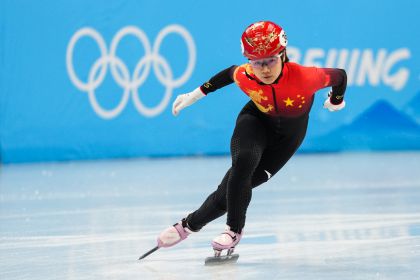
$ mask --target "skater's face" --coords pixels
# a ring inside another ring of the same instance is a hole
[[[261,81],[265,84],[272,84],[279,76],[282,70],[283,64],[282,60],[283,58],[283,53],[275,56],[262,59],[254,60],[248,60],[252,68],[254,73],[260,81]]]

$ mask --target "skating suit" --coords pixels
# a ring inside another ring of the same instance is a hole
[[[190,214],[186,219],[193,230],[199,230],[207,223],[221,216],[227,212],[227,223],[233,231],[240,232],[245,225],[246,211],[251,199],[253,188],[265,182],[280,170],[300,146],[306,134],[310,110],[312,106],[315,92],[326,87],[332,87],[330,99],[331,103],[338,104],[342,102],[346,86],[346,74],[344,70],[332,68],[305,67],[288,61],[283,67],[282,73],[273,84],[267,85],[263,83],[255,76],[250,65],[232,66],[220,72],[201,86],[201,90],[207,94],[227,85],[234,83],[251,99],[239,113],[231,140],[231,148],[232,166],[227,172],[218,188],[209,196],[199,209]]]

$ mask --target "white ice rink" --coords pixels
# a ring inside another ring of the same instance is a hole
[[[215,189],[230,164],[228,157],[110,161],[49,164],[7,165],[0,168],[0,280],[31,279],[102,279],[312,279],[420,279],[420,153],[390,153],[374,154],[352,153],[354,154],[297,155],[269,182],[254,190],[243,239],[235,251],[241,255],[237,264],[223,267],[204,267],[204,259],[212,254],[209,241],[223,230],[225,221],[222,217],[174,248],[159,250],[140,262],[136,260],[141,254],[155,246],[158,233],[198,207],[211,191]]]

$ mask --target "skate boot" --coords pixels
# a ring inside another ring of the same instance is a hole
[[[190,228],[189,230],[187,223],[185,219],[182,219],[181,221],[168,228],[161,232],[157,240],[159,249],[161,247],[169,247],[173,246],[183,240],[187,238],[189,234],[193,232]]]
[[[224,232],[220,234],[220,235],[213,239],[212,244],[215,253],[215,257],[221,256],[220,255],[223,250],[227,250],[227,256],[231,255],[234,251],[235,247],[239,242],[241,240],[242,234],[236,233],[230,230],[230,227],[227,225]]]
[[[223,264],[234,263],[238,260],[239,256],[238,254],[233,254],[235,247],[241,239],[243,231],[239,234],[231,231],[229,226],[226,226],[225,230],[222,234],[218,236],[212,241],[212,245],[214,252],[214,257],[207,257],[205,260],[205,265],[218,265]],[[221,254],[223,250],[227,250],[227,254],[222,256]]]

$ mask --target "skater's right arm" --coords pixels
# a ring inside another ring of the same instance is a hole
[[[211,92],[213,92],[221,88],[230,84],[234,83],[233,74],[237,67],[238,66],[234,65],[221,71],[214,76],[208,81],[202,85],[201,84],[200,88],[205,95],[206,95]]]
[[[172,112],[174,116],[177,116],[181,110],[191,105],[209,93],[217,90],[234,82],[233,77],[233,73],[237,66],[233,65],[233,66],[223,70],[215,75],[209,80],[193,91],[188,93],[179,95],[174,102],[172,108]]]

